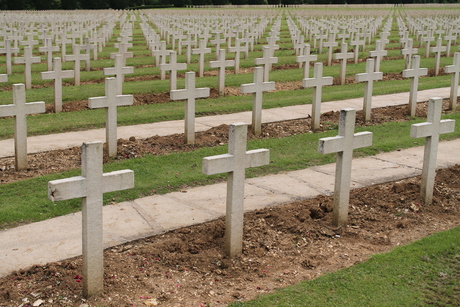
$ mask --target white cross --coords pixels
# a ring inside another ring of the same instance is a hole
[[[14,58],[14,63],[17,64],[24,64],[25,83],[26,89],[31,89],[31,82],[32,78],[31,69],[31,65],[34,63],[40,63],[41,61],[40,57],[33,57],[32,55],[32,51],[30,47],[24,47],[24,57],[20,57]]]
[[[355,40],[350,42],[353,47],[354,45],[354,60],[355,64],[358,63],[359,50],[359,46],[363,46],[363,50],[364,52],[365,41],[363,40],[359,40],[359,39],[357,36]]]
[[[117,83],[116,78],[113,77],[105,79],[105,96],[99,97],[93,97],[88,99],[88,106],[90,109],[99,108],[106,108],[106,139],[108,154],[111,158],[117,155],[117,106],[124,106],[133,105],[133,95],[118,95],[116,87],[117,87]]]
[[[222,173],[227,173],[227,190],[226,213],[225,246],[226,254],[230,257],[236,257],[242,253],[243,230],[244,198],[244,192],[245,170],[247,168],[256,167],[269,164],[269,150],[261,149],[246,151],[247,133],[247,125],[242,123],[230,124],[229,135],[228,153],[226,154],[209,157],[204,158],[202,170],[206,175],[210,175]]]
[[[411,65],[412,54],[413,55],[418,53],[418,48],[413,48],[413,40],[414,39],[410,38],[405,46],[405,48],[401,50],[401,54],[403,55],[406,60],[406,69],[409,69]]]
[[[15,48],[11,47],[11,40],[9,39],[5,39],[3,48],[0,48],[0,53],[5,54],[6,58],[6,71],[8,75],[12,74],[12,54],[15,53],[19,52],[19,48]]]
[[[249,84],[241,84],[240,89],[241,93],[246,94],[253,93],[252,118],[252,132],[256,135],[260,135],[261,131],[262,105],[263,91],[271,91],[275,90],[275,82],[263,82],[263,67],[254,67],[254,82]]]
[[[446,51],[447,49],[447,47],[446,46],[442,46],[442,38],[439,37],[437,40],[437,43],[435,47],[431,47],[430,50],[432,52],[436,53],[435,58],[435,75],[436,77],[439,73],[440,65],[440,61],[441,53]]]
[[[132,43],[126,43],[122,42],[114,45],[119,48],[119,52],[117,53],[112,53],[110,54],[110,58],[115,58],[117,54],[121,54],[123,57],[123,65],[126,65],[126,59],[129,58],[133,58],[133,52],[129,52],[127,51],[128,47],[132,47]]]
[[[68,43],[72,43],[72,41],[69,37],[68,39],[66,33],[62,33],[60,39],[55,41],[57,44],[61,44],[61,58],[62,62],[65,62],[66,60],[66,48],[67,50],[66,44]]]
[[[204,62],[205,54],[211,53],[211,48],[207,48],[206,45],[206,41],[205,39],[201,39],[199,43],[199,48],[197,49],[192,49],[192,54],[198,54],[199,56],[198,66],[199,68],[199,77],[203,77],[204,73]]]
[[[414,55],[412,62],[412,69],[407,69],[403,70],[402,75],[403,78],[411,78],[410,92],[409,103],[409,112],[410,116],[415,116],[416,112],[417,100],[418,85],[420,76],[424,76],[428,74],[428,68],[420,68],[420,55]]]
[[[263,46],[263,57],[261,58],[255,58],[255,64],[258,65],[263,65],[264,67],[264,82],[268,82],[269,80],[269,73],[271,65],[271,64],[278,63],[278,57],[271,56],[272,52],[269,46]]]
[[[242,52],[246,52],[246,48],[247,50],[248,46],[242,46],[239,38],[235,38],[235,46],[231,47],[231,46],[228,47],[228,51],[230,52],[234,52],[235,54],[235,63],[234,70],[235,74],[238,74],[239,73],[240,63],[240,53]]]
[[[318,61],[317,60],[317,55],[314,55],[310,54],[310,46],[309,44],[305,44],[302,54],[296,57],[296,60],[299,64],[299,68],[303,66],[303,79],[308,78],[309,78],[309,74],[310,62]]]
[[[377,40],[376,43],[376,50],[372,51],[370,51],[370,57],[376,58],[375,59],[375,66],[374,71],[379,72],[380,70],[380,63],[383,57],[387,55],[387,50],[384,50],[382,44],[383,43],[379,40]]]
[[[442,98],[437,97],[435,98],[431,98],[428,103],[428,111],[427,122],[415,124],[411,126],[410,136],[416,138],[426,138],[423,163],[421,186],[421,197],[424,204],[428,205],[432,203],[433,190],[435,177],[438,146],[440,134],[454,132],[455,128],[455,120],[441,120],[442,106]]]
[[[95,44],[91,44],[89,36],[85,38],[85,43],[84,45],[80,45],[81,50],[85,51],[85,55],[86,53],[88,56],[88,57],[85,61],[85,67],[86,71],[90,71],[90,51],[92,50],[96,52],[93,52],[93,59],[96,60],[97,58],[97,49]]]
[[[345,85],[346,68],[347,63],[347,59],[352,58],[353,58],[354,54],[353,53],[349,53],[347,52],[348,48],[348,44],[346,43],[342,43],[341,48],[341,53],[335,53],[334,55],[334,59],[337,60],[341,60],[340,78],[341,84],[341,85]]]
[[[16,170],[20,170],[27,169],[27,124],[26,117],[28,114],[45,113],[45,102],[34,102],[26,103],[26,97],[24,84],[13,84],[13,104],[7,105],[0,105],[0,117],[15,116],[14,142],[15,150],[15,166]]]
[[[455,52],[454,54],[453,65],[449,65],[444,68],[445,73],[449,73],[452,74],[451,82],[450,101],[450,109],[454,111],[456,110],[458,91],[459,78],[460,68],[460,52]]]
[[[307,78],[303,79],[303,88],[309,87],[313,87],[312,110],[312,121],[311,125],[313,130],[318,130],[320,127],[320,115],[322,95],[322,87],[333,84],[333,77],[323,77],[323,62],[317,62],[314,66],[314,78]]]
[[[219,58],[219,52],[221,44],[223,44],[226,42],[225,38],[220,38],[220,30],[219,32],[212,32],[215,33],[215,38],[209,42],[217,47],[216,48],[215,52],[216,54],[216,60],[220,59]]]
[[[58,113],[62,111],[62,78],[74,78],[74,70],[68,70],[64,71],[62,70],[61,59],[58,57],[54,59],[54,71],[41,72],[41,79],[43,80],[54,79],[54,103],[55,113]]]
[[[187,99],[185,106],[185,132],[186,140],[187,144],[195,144],[195,99],[200,98],[209,97],[210,93],[210,88],[195,88],[196,85],[195,80],[196,79],[195,72],[185,72],[185,89],[178,90],[174,90],[170,91],[170,99],[175,100]]]
[[[79,86],[80,84],[80,61],[84,61],[88,59],[90,55],[86,54],[81,54],[80,51],[80,46],[75,44],[74,49],[74,54],[72,55],[66,55],[66,61],[74,61],[74,82],[75,86]]]
[[[186,63],[189,64],[190,64],[191,58],[191,53],[192,45],[196,44],[195,43],[195,41],[191,38],[191,34],[189,33],[186,40],[180,41],[179,46],[180,44],[180,49],[178,50],[181,50],[181,46],[186,46]]]
[[[364,96],[363,105],[364,121],[369,121],[371,117],[372,99],[373,85],[373,81],[380,80],[384,77],[382,72],[374,72],[374,59],[367,59],[366,64],[366,73],[362,73],[356,74],[356,82],[364,82]]]
[[[83,266],[82,270],[83,282],[83,297],[88,298],[103,292],[103,219],[102,215],[103,209],[103,194],[111,192],[129,189],[134,187],[134,172],[131,170],[121,170],[108,173],[103,173],[103,147],[101,142],[91,142],[82,144],[82,175],[48,182],[48,196],[51,201],[57,201],[78,198],[82,198],[82,232]]]
[[[106,75],[115,75],[115,76],[117,80],[117,90],[116,94],[118,95],[122,95],[122,90],[124,79],[124,75],[134,73],[134,67],[130,66],[123,66],[124,64],[123,56],[120,54],[115,55],[115,60],[114,67],[108,68],[103,68],[103,74]]]
[[[48,71],[51,71],[53,62],[52,59],[53,51],[58,51],[60,50],[59,46],[53,46],[52,44],[52,40],[51,38],[47,38],[45,41],[45,46],[41,47],[38,48],[40,52],[44,52],[46,54],[47,60],[47,67]]]
[[[227,67],[231,67],[235,65],[235,61],[233,60],[226,60],[226,53],[225,49],[220,49],[219,56],[219,60],[215,61],[210,61],[208,65],[212,68],[219,68],[218,79],[218,85],[219,95],[224,95],[225,85],[225,68]]]
[[[332,58],[333,48],[334,47],[338,46],[338,43],[335,41],[334,34],[329,34],[328,39],[329,40],[325,42],[324,41],[323,46],[328,48],[328,52],[327,65],[330,66],[331,66],[332,62]]]
[[[450,51],[453,40],[455,42],[457,38],[457,36],[453,34],[453,31],[451,27],[449,30],[448,28],[448,33],[443,39],[447,41],[447,44],[446,57],[450,57]]]
[[[33,39],[33,34],[29,34],[28,37],[28,39],[24,41],[21,41],[20,44],[28,47],[32,49],[33,49],[34,45],[37,45],[39,43],[38,41]]]
[[[343,109],[340,113],[340,118],[338,136],[332,137],[328,137],[319,139],[318,151],[323,154],[333,153],[337,153],[337,157],[335,177],[334,197],[333,208],[333,225],[337,227],[346,225],[347,221],[349,201],[349,194],[351,179],[351,174],[353,150],[358,148],[367,147],[372,145],[372,132],[366,132],[354,133],[356,113],[355,109]]]
[[[160,66],[162,64],[166,64],[166,57],[170,55],[170,51],[166,49],[166,41],[161,41],[160,46],[160,48],[156,50],[152,50],[152,56],[155,56],[155,62],[157,66]],[[160,73],[160,78],[161,80],[165,80],[165,70],[161,70]]]
[[[177,63],[177,55],[175,51],[170,51],[170,62],[167,64],[160,64],[160,71],[170,71],[170,91],[172,90],[176,90],[177,88],[177,71],[180,70],[186,70],[187,68],[187,64],[185,63]]]
[[[434,38],[436,37],[432,36],[431,31],[427,31],[427,36],[422,38],[422,42],[426,42],[425,57],[427,58],[429,57],[430,47],[430,43],[436,39]]]

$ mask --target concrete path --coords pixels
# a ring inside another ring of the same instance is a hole
[[[101,141],[105,142],[105,128],[91,130],[30,137],[27,138],[28,147],[28,153],[33,153],[79,146],[84,142],[93,141]],[[138,139],[142,139],[157,135],[161,136],[184,132],[184,120],[177,120],[145,124],[118,127],[117,134],[118,138],[128,139],[131,135]],[[303,118],[311,114],[311,104],[262,110],[262,123]],[[231,124],[237,122],[251,123],[252,112],[248,111],[238,113],[201,117],[196,118],[196,131],[204,131],[222,124]],[[407,104],[409,100],[409,92],[396,94],[376,96],[372,97],[372,104],[373,108]],[[339,101],[325,102],[321,104],[321,113],[332,111],[338,111],[345,108],[354,108],[358,110],[362,110],[363,98],[357,98]],[[418,101],[426,101],[433,97],[449,98],[450,94],[450,88],[435,89],[420,91],[417,93]],[[0,157],[9,157],[14,156],[14,139],[0,140]]]
[[[104,207],[104,240],[105,248],[178,228],[206,222],[223,216],[225,211],[226,183],[209,185],[163,195],[156,195]],[[15,270],[81,255],[81,212],[6,230],[0,232],[0,277]],[[245,210],[248,211],[314,197],[321,194],[329,195],[333,192],[335,164],[329,164],[280,174],[248,179],[245,186]],[[353,160],[352,189],[374,184],[403,179],[421,174],[423,146]],[[460,163],[460,156],[457,152],[460,147],[460,140],[440,142],[438,157],[438,167],[446,167]],[[306,105],[264,111],[265,121],[269,121],[304,117],[309,113]],[[408,93],[395,95],[379,96],[373,98],[375,107],[405,103],[408,98]],[[214,123],[219,124],[243,120],[238,117],[250,112],[244,113],[209,117],[198,119],[206,124],[205,130]],[[345,101],[324,103],[323,112],[327,111],[326,104],[335,110],[347,107],[361,108],[362,98]],[[151,129],[164,129],[164,134],[179,132],[182,128],[182,121],[154,124]],[[444,89],[419,92],[420,102],[431,97],[446,97],[450,94]],[[54,144],[59,143],[61,138],[55,140],[51,134],[42,140],[42,150],[50,150]],[[139,129],[129,130],[131,127],[121,127],[125,134],[119,137],[135,135],[140,138]],[[89,139],[82,139],[65,146],[78,146]],[[61,139],[68,141],[68,136]],[[169,124],[175,128],[168,129]],[[5,147],[0,143],[0,149]]]

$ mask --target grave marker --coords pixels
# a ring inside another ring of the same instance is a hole
[[[76,198],[82,198],[82,228],[83,266],[82,270],[83,282],[83,297],[88,298],[103,292],[103,280],[104,276],[103,267],[103,222],[102,218],[103,194],[111,192],[129,189],[134,187],[134,172],[131,170],[123,170],[107,173],[103,173],[103,147],[101,142],[90,142],[82,144],[82,175],[78,176],[59,180],[49,181],[48,186],[48,198],[52,201],[66,200]]]
[[[403,70],[402,75],[403,78],[411,78],[410,92],[409,101],[409,108],[408,106],[410,116],[415,116],[416,112],[417,100],[418,85],[420,76],[424,76],[428,74],[428,68],[420,68],[420,55],[414,55],[412,62],[412,69],[407,69]]]
[[[418,53],[418,48],[413,48],[413,40],[414,39],[410,38],[407,43],[404,49],[401,50],[401,54],[403,55],[406,60],[406,69],[409,69],[411,65],[412,54],[413,55],[414,55]]]
[[[322,95],[322,87],[328,85],[333,85],[333,77],[323,77],[323,62],[317,62],[314,66],[314,78],[309,78],[303,79],[303,88],[309,87],[313,87],[312,110],[312,117],[311,122],[312,130],[318,130],[320,127],[320,115]]]
[[[262,105],[263,91],[271,91],[275,90],[275,82],[263,82],[263,67],[254,67],[254,82],[249,84],[242,84],[240,87],[240,92],[244,94],[253,93],[252,118],[252,132],[256,135],[260,135],[261,131]]]
[[[33,57],[32,55],[32,51],[30,47],[24,47],[24,57],[20,57],[14,58],[14,63],[17,64],[24,64],[25,70],[24,68],[25,82],[26,89],[31,89],[31,82],[32,78],[31,69],[31,65],[34,63],[40,63],[41,61],[40,57]]]
[[[195,99],[200,98],[209,97],[210,93],[210,88],[195,88],[195,81],[196,77],[195,72],[185,72],[185,89],[177,90],[172,90],[170,93],[170,98],[173,100],[178,100],[187,99],[185,106],[185,132],[186,140],[187,144],[195,144]]]
[[[80,47],[79,45],[75,45],[73,49],[74,49],[74,54],[72,55],[66,55],[66,61],[73,61],[74,63],[74,82],[75,86],[79,86],[80,84],[80,61],[85,61],[89,58],[89,54],[81,54],[80,51]]]
[[[218,79],[218,85],[219,95],[224,95],[225,85],[225,69],[226,67],[230,67],[235,65],[235,61],[233,60],[226,60],[226,54],[225,49],[220,49],[219,56],[219,60],[217,61],[210,61],[208,65],[212,68],[219,68]]]
[[[428,103],[428,111],[427,122],[415,124],[411,126],[410,136],[416,138],[426,138],[424,153],[421,186],[421,196],[422,202],[426,205],[430,205],[432,201],[434,185],[436,169],[437,154],[440,134],[442,134],[454,132],[455,128],[455,120],[441,120],[442,106],[442,98],[437,97],[435,98],[431,98]]]
[[[451,82],[450,101],[450,108],[452,111],[456,111],[457,106],[458,88],[459,81],[460,67],[460,52],[455,52],[454,54],[453,65],[449,65],[445,67],[444,72],[452,74]]]
[[[197,49],[192,49],[192,53],[194,54],[198,54],[199,56],[198,66],[199,70],[199,77],[203,77],[204,73],[204,62],[205,54],[211,53],[211,48],[207,48],[206,46],[206,42],[203,38],[199,43],[199,48]]]
[[[356,82],[364,82],[364,96],[363,105],[364,121],[369,121],[371,117],[372,99],[373,85],[373,81],[377,80],[381,80],[383,77],[383,73],[374,71],[374,59],[367,59],[366,64],[366,73],[362,73],[356,74]]]
[[[5,54],[6,58],[6,71],[8,75],[12,74],[12,57],[13,53],[15,53],[19,52],[19,48],[17,48],[11,47],[11,40],[9,39],[5,39],[3,48],[0,48],[0,53]]]
[[[117,79],[113,77],[105,79],[105,96],[99,97],[93,97],[88,99],[88,106],[90,109],[99,108],[106,108],[106,136],[107,150],[109,157],[113,157],[117,155],[117,106],[124,106],[133,105],[133,95],[118,95],[116,87],[117,87]]]
[[[160,48],[156,50],[152,50],[152,55],[155,56],[155,62],[157,66],[160,66],[162,64],[166,64],[166,57],[170,55],[170,51],[166,49],[166,41],[161,41],[160,46]],[[165,80],[165,70],[160,70],[160,78],[161,80]]]
[[[345,84],[346,71],[347,59],[352,58],[353,58],[354,54],[353,53],[349,53],[347,52],[348,48],[348,44],[346,43],[342,43],[341,46],[341,53],[338,53],[334,54],[334,59],[339,60],[341,60],[340,77],[341,86]]]
[[[383,43],[379,40],[377,40],[376,43],[376,50],[372,51],[370,51],[370,57],[374,57],[375,59],[375,66],[374,70],[375,72],[379,72],[380,70],[380,63],[383,57],[387,55],[387,50],[384,50],[382,44]]]
[[[53,51],[58,51],[60,50],[59,46],[53,46],[52,44],[52,40],[51,38],[47,38],[45,41],[45,46],[41,47],[39,47],[39,51],[42,52],[44,52],[46,54],[47,62],[47,67],[48,71],[51,71],[52,70],[53,58],[52,60]]]
[[[302,55],[296,56],[296,60],[299,64],[299,68],[303,66],[303,79],[308,78],[309,78],[310,62],[318,61],[317,60],[317,55],[314,55],[310,54],[310,46],[309,44],[305,44]]]
[[[187,64],[185,63],[177,63],[177,55],[175,51],[170,51],[170,62],[167,64],[160,64],[160,71],[170,71],[170,91],[172,90],[176,90],[177,86],[177,71],[180,70],[186,70],[187,68]]]
[[[325,42],[324,41],[323,46],[328,48],[328,52],[327,63],[328,66],[331,66],[332,62],[332,59],[333,47],[337,47],[338,45],[339,44],[335,41],[334,34],[329,34],[328,39],[329,40]]]
[[[447,47],[446,46],[442,46],[442,38],[439,37],[437,40],[437,43],[435,47],[431,47],[430,50],[430,51],[435,53],[435,76],[437,76],[439,74],[440,62],[441,53],[446,51],[447,49]]]
[[[124,79],[124,75],[134,73],[134,67],[130,66],[123,66],[124,64],[123,56],[120,54],[116,54],[115,59],[114,67],[108,68],[103,68],[103,74],[106,75],[115,75],[117,82],[116,90],[117,90],[116,94],[118,95],[122,95],[122,90]]]
[[[355,109],[343,109],[340,113],[340,119],[338,136],[332,137],[328,137],[319,139],[318,151],[323,154],[333,153],[337,153],[337,158],[335,176],[334,198],[333,207],[333,226],[338,227],[345,226],[347,222],[351,176],[352,161],[354,149],[371,146],[372,144],[372,132],[366,132],[354,133],[356,113]]]
[[[229,52],[235,53],[235,58],[234,73],[237,74],[239,73],[240,63],[240,53],[245,51],[247,47],[248,46],[242,46],[239,38],[235,38],[235,46],[231,47],[230,45],[228,48]]]
[[[27,124],[26,117],[28,114],[45,113],[45,102],[34,102],[26,103],[25,84],[13,84],[13,104],[7,105],[0,105],[0,117],[14,116],[15,127],[14,130],[15,161],[15,168],[17,171],[27,169]]]
[[[272,63],[278,63],[278,58],[276,57],[271,56],[272,52],[269,46],[263,46],[263,57],[261,58],[255,58],[255,64],[258,65],[263,65],[264,67],[264,82],[268,82],[269,80],[269,74],[270,68]]]
[[[226,154],[203,158],[203,173],[210,175],[222,173],[227,173],[227,191],[226,210],[225,249],[226,254],[230,257],[236,257],[242,253],[243,230],[244,208],[244,192],[245,170],[247,168],[260,166],[269,164],[269,150],[265,149],[261,149],[246,151],[247,135],[247,125],[242,123],[230,124],[228,153]]]
[[[57,57],[53,59],[54,64],[54,71],[41,72],[41,79],[44,80],[54,79],[54,105],[55,113],[58,113],[62,111],[62,78],[74,78],[74,71],[70,70],[62,71],[61,58]]]

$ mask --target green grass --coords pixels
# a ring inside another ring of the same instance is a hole
[[[202,185],[225,179],[225,175],[206,176],[201,172],[202,158],[227,152],[227,145],[211,148],[202,148],[186,153],[177,153],[164,156],[155,156],[149,155],[142,158],[120,161],[113,161],[104,165],[104,172],[125,169],[132,169],[135,173],[135,188],[125,191],[104,194],[104,203],[125,201],[157,193],[162,194],[178,190],[186,186]],[[52,203],[47,197],[47,181],[80,175],[80,170],[73,170],[58,174],[54,174],[8,184],[0,185],[0,227],[10,226],[20,222],[34,222],[66,214],[80,210],[80,199]],[[333,136],[337,134],[336,129],[320,133],[307,133],[283,138],[260,140],[253,140],[248,142],[248,149],[267,148],[271,151],[270,164],[262,167],[247,170],[247,176],[251,177],[306,168],[310,166],[334,162],[335,154],[323,155],[317,152],[318,140],[323,137]],[[423,140],[415,140],[409,136],[410,125],[417,122],[424,121],[424,119],[418,119],[413,121],[399,123],[393,122],[375,126],[359,128],[355,131],[373,131],[373,146],[355,150],[355,156],[363,156],[406,148],[423,144]],[[455,119],[457,124],[455,133],[442,135],[442,139],[452,139],[460,137],[460,113],[446,115],[442,118]]]
[[[399,247],[388,253],[375,255],[365,262],[318,278],[310,281],[305,281],[245,303],[235,303],[228,305],[232,307],[249,307],[264,306],[277,307],[300,306],[423,306],[431,305],[438,306],[458,306],[460,281],[460,263],[458,259],[460,251],[460,227],[430,236],[406,246]]]

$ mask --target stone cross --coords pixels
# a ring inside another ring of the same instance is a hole
[[[89,58],[89,54],[81,54],[80,51],[80,46],[75,44],[74,49],[74,54],[72,55],[66,55],[66,61],[74,61],[74,83],[75,87],[80,85],[80,61],[85,61]]]
[[[448,31],[447,35],[443,38],[447,43],[446,57],[450,57],[450,51],[453,40],[455,42],[457,38],[457,36],[453,34],[453,30],[451,27]]]
[[[347,222],[349,199],[349,192],[350,188],[353,150],[358,148],[367,147],[372,145],[372,132],[366,132],[354,133],[356,113],[355,109],[343,109],[340,113],[340,118],[338,136],[332,137],[328,137],[319,139],[318,151],[323,154],[333,153],[337,153],[333,208],[333,226],[338,227],[345,226]]]
[[[446,46],[442,46],[442,38],[439,37],[437,40],[437,43],[435,47],[431,47],[430,50],[432,52],[436,53],[435,58],[435,75],[436,77],[439,73],[440,65],[440,61],[441,53],[446,51],[447,49],[447,47]]]
[[[428,68],[420,68],[420,55],[414,55],[412,62],[412,69],[407,69],[403,70],[402,75],[403,78],[411,78],[410,92],[409,101],[409,116],[415,116],[416,112],[417,100],[417,96],[419,80],[419,76],[424,76],[428,74]]]
[[[68,70],[62,71],[61,58],[57,57],[53,59],[54,64],[54,71],[41,72],[41,79],[44,80],[54,79],[54,105],[55,113],[58,113],[62,111],[62,78],[74,78],[74,70]]]
[[[381,80],[383,77],[383,72],[374,72],[374,59],[367,59],[366,64],[366,73],[362,73],[356,74],[356,82],[364,82],[364,96],[363,105],[364,121],[369,121],[371,117],[372,99],[373,85],[373,81],[377,80]]]
[[[82,270],[83,282],[83,297],[88,298],[103,292],[104,269],[103,268],[103,194],[111,192],[129,189],[134,187],[134,172],[131,170],[121,170],[108,173],[103,173],[103,149],[102,142],[89,142],[82,145],[82,175],[48,182],[48,196],[51,201],[55,201],[66,200],[76,198],[82,198],[82,250],[83,266]]]
[[[411,65],[412,54],[413,55],[418,53],[418,48],[413,48],[413,40],[414,39],[410,38],[405,46],[405,48],[401,50],[401,54],[403,55],[406,60],[406,69],[409,69]]]
[[[333,77],[323,77],[323,62],[317,62],[314,66],[314,78],[309,78],[303,79],[303,88],[309,87],[313,87],[312,110],[312,123],[311,121],[312,130],[318,130],[320,127],[320,115],[322,95],[322,87],[328,85],[333,85]]]
[[[215,38],[209,42],[217,47],[216,48],[215,52],[216,54],[216,60],[220,59],[219,58],[219,52],[221,48],[220,47],[222,43],[223,45],[226,41],[225,38],[220,38],[220,33],[222,32],[214,32],[215,34]]]
[[[184,45],[186,46],[186,63],[190,65],[191,57],[192,52],[191,54],[192,47],[195,43],[195,40],[193,40],[190,33],[189,33],[186,40],[180,41],[180,44],[181,46]]]
[[[129,52],[127,51],[129,47],[132,47],[132,43],[120,42],[122,43],[113,44],[120,49],[118,53],[112,53],[110,54],[110,58],[115,58],[117,54],[121,54],[123,57],[123,65],[126,65],[126,59],[129,58],[133,58],[133,52]]]
[[[27,161],[27,124],[26,117],[28,114],[45,113],[45,102],[34,102],[26,103],[25,84],[13,84],[13,104],[7,105],[0,105],[0,117],[14,116],[15,118],[14,138],[15,154],[15,168],[17,171],[27,169],[28,164]]]
[[[235,63],[234,70],[235,74],[238,74],[239,73],[240,63],[240,53],[245,51],[248,47],[246,46],[242,46],[239,38],[235,38],[235,46],[231,47],[231,46],[228,47],[228,51],[233,53],[234,51],[235,55]]]
[[[261,131],[262,111],[262,100],[264,91],[271,91],[275,90],[275,82],[263,82],[263,67],[254,67],[254,82],[249,84],[241,84],[240,89],[241,93],[246,94],[253,93],[252,118],[252,132],[256,135],[260,135]]]
[[[353,47],[354,45],[354,62],[355,64],[358,63],[359,51],[359,47],[362,46],[363,46],[363,50],[364,52],[365,40],[359,40],[359,39],[357,36],[355,40],[350,42]]]
[[[31,50],[35,47],[33,46],[36,45],[39,43],[38,41],[33,39],[33,34],[29,34],[31,35],[28,35],[28,39],[24,41],[20,41],[20,43],[21,45],[29,47]]]
[[[33,57],[32,55],[32,51],[30,47],[24,47],[24,57],[20,57],[14,58],[14,63],[17,64],[24,64],[25,66],[24,74],[25,76],[25,83],[26,89],[31,89],[31,82],[32,78],[31,69],[31,65],[34,63],[40,63],[41,61],[40,57]]]
[[[166,47],[166,41],[161,41],[160,46],[160,48],[156,50],[152,50],[152,55],[155,56],[155,62],[157,66],[160,66],[162,64],[166,64],[166,59],[170,54],[170,50],[167,50]],[[165,80],[165,70],[161,70],[160,73],[160,78],[161,80]]]
[[[426,42],[425,57],[427,58],[429,57],[430,47],[430,43],[436,39],[434,38],[436,37],[432,36],[431,31],[428,31],[427,34],[427,36],[422,38],[421,42]]]
[[[225,69],[226,67],[230,67],[235,65],[235,61],[233,60],[226,60],[226,53],[225,49],[220,49],[219,56],[219,60],[217,61],[210,61],[208,65],[212,68],[219,68],[218,79],[218,85],[219,95],[224,95],[225,85]]]
[[[450,101],[450,108],[452,111],[456,111],[457,102],[458,90],[459,79],[460,69],[460,52],[455,52],[454,54],[453,65],[449,65],[445,67],[444,72],[452,74],[451,82]]]
[[[376,50],[372,51],[370,51],[370,57],[376,58],[375,59],[375,66],[374,71],[379,72],[380,70],[380,64],[383,57],[387,55],[388,51],[383,49],[382,42],[379,40],[377,40],[376,43]]]
[[[88,99],[88,106],[90,109],[99,108],[106,108],[106,137],[107,149],[109,157],[113,157],[117,155],[117,106],[124,106],[133,105],[133,95],[118,95],[116,87],[117,87],[117,79],[113,77],[105,79],[105,96],[101,97],[93,97]]]
[[[207,48],[206,46],[206,42],[203,38],[199,43],[199,48],[197,49],[192,49],[192,54],[198,54],[199,56],[198,66],[199,72],[198,76],[201,77],[205,76],[204,75],[204,64],[205,54],[211,53],[211,48]]]
[[[255,58],[255,64],[258,65],[263,65],[264,67],[264,82],[268,82],[269,80],[269,73],[271,65],[271,64],[278,63],[278,57],[275,57],[271,56],[272,52],[270,47],[268,46],[263,46],[263,57],[261,58]]]
[[[177,88],[177,71],[180,70],[186,70],[187,68],[187,64],[185,63],[177,63],[177,53],[174,51],[170,51],[170,62],[167,64],[160,64],[160,71],[170,71],[170,91],[172,90],[176,90]]]
[[[310,46],[309,44],[305,44],[302,54],[296,57],[296,60],[299,64],[299,68],[303,66],[303,79],[308,78],[309,78],[310,62],[318,61],[317,60],[317,55],[314,55],[310,54]]]
[[[55,51],[55,52],[60,50],[59,46],[53,46],[52,44],[52,40],[51,38],[47,38],[45,41],[45,46],[41,47],[39,47],[39,51],[45,53],[47,58],[47,67],[48,71],[51,71],[52,69],[53,60],[52,59],[53,51]]]
[[[335,41],[334,34],[329,34],[328,39],[329,40],[325,42],[324,41],[323,46],[328,48],[328,52],[327,65],[331,67],[332,61],[333,48],[338,46],[338,43]]]
[[[438,146],[440,134],[442,134],[454,132],[455,128],[455,120],[441,120],[442,106],[442,98],[437,97],[435,98],[431,98],[428,103],[428,111],[427,122],[415,124],[411,126],[410,136],[416,138],[426,138],[424,153],[421,186],[421,196],[422,202],[426,205],[430,205],[432,201],[436,169],[436,165]]]
[[[116,94],[118,95],[122,95],[122,90],[124,79],[124,75],[134,73],[134,67],[130,66],[123,66],[124,64],[123,56],[120,54],[116,54],[115,59],[114,67],[108,68],[103,68],[103,74],[106,75],[115,75],[117,82],[116,90],[117,90]]]
[[[178,100],[187,99],[185,106],[185,132],[186,140],[187,144],[195,144],[195,99],[200,98],[209,97],[210,93],[210,88],[195,88],[195,81],[196,77],[195,72],[185,72],[185,89],[178,90],[174,90],[170,91],[170,98],[173,100]]]
[[[203,173],[210,175],[221,173],[227,173],[227,190],[226,213],[225,246],[225,252],[230,257],[236,257],[242,253],[243,230],[244,208],[244,192],[245,170],[247,168],[256,167],[269,164],[269,150],[261,149],[246,151],[247,133],[247,125],[242,123],[230,124],[228,153],[226,154],[203,158]]]
[[[85,43],[84,45],[80,45],[81,50],[84,50],[88,57],[85,61],[85,69],[86,71],[90,71],[90,54],[91,50],[95,51],[93,54],[93,59],[96,60],[97,58],[97,48],[96,44],[91,44],[89,36],[85,38]]]
[[[62,62],[65,62],[66,60],[66,55],[67,43],[72,43],[72,40],[69,38],[67,38],[67,34],[62,32],[61,37],[59,40],[56,40],[56,43],[61,45],[61,58]]]
[[[345,84],[346,71],[347,59],[352,58],[354,57],[353,53],[349,53],[347,52],[348,48],[348,44],[346,43],[342,43],[341,46],[341,53],[335,53],[334,55],[334,59],[337,60],[341,60],[340,77],[341,86]]]
[[[3,48],[0,48],[0,52],[1,54],[5,54],[6,58],[6,71],[8,75],[12,74],[12,57],[13,53],[15,53],[19,52],[19,48],[15,48],[11,46],[11,40],[9,39],[5,39]]]

